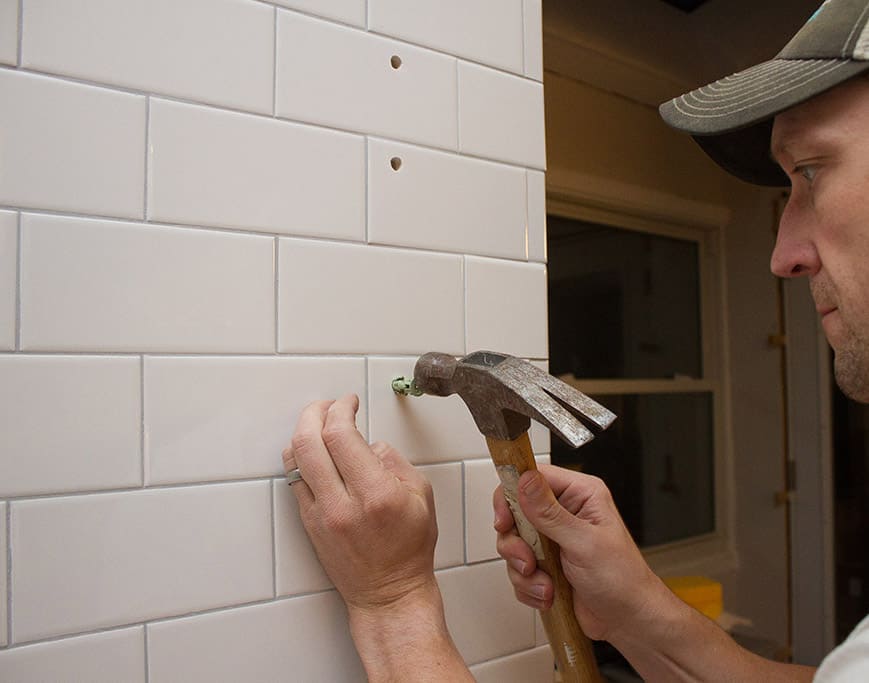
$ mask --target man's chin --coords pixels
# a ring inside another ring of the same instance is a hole
[[[851,399],[861,403],[869,403],[869,364],[864,356],[849,350],[839,350],[834,348],[835,355],[834,362],[834,373],[837,384],[843,393]]]

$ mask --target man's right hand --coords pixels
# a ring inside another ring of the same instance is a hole
[[[519,484],[519,502],[527,518],[536,529],[559,544],[564,573],[574,590],[574,608],[581,627],[590,638],[613,640],[617,634],[638,627],[655,613],[657,601],[671,602],[673,595],[647,565],[617,511],[609,491],[599,478],[544,464],[538,472],[528,472],[522,475]],[[531,548],[519,537],[503,492],[500,486],[494,493],[495,528],[498,533],[498,552],[507,561],[508,573],[518,600],[537,609],[547,609],[552,603],[553,586],[550,577],[538,568]]]

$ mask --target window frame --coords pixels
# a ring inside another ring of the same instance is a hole
[[[698,247],[700,290],[700,314],[702,377],[663,379],[586,379],[563,375],[562,379],[590,395],[708,392],[712,397],[713,417],[714,528],[711,532],[664,544],[642,547],[641,551],[654,570],[660,573],[683,573],[701,571],[720,571],[737,565],[732,533],[733,526],[730,482],[732,466],[729,407],[730,403],[726,350],[726,308],[722,238],[723,220],[708,221],[708,212],[698,211],[694,220],[684,206],[670,215],[660,211],[638,211],[635,206],[627,210],[586,201],[577,193],[547,191],[546,214],[644,233],[696,242]]]

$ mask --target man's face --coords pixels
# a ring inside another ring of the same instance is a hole
[[[782,217],[776,245],[771,258],[771,270],[780,277],[807,276],[825,334],[835,353],[835,375],[840,388],[856,401],[869,402],[869,78],[859,77],[776,116],[771,140],[774,157],[791,179],[792,193]]]

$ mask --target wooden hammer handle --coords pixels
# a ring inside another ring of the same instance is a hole
[[[590,641],[582,631],[577,621],[573,607],[572,589],[563,572],[560,557],[560,548],[554,541],[538,533],[526,518],[518,503],[517,481],[523,472],[537,468],[527,431],[512,442],[487,437],[487,444],[501,481],[520,536],[530,545],[536,556],[538,567],[551,576],[554,584],[554,603],[549,610],[541,611],[541,616],[563,683],[597,683],[601,681]]]

